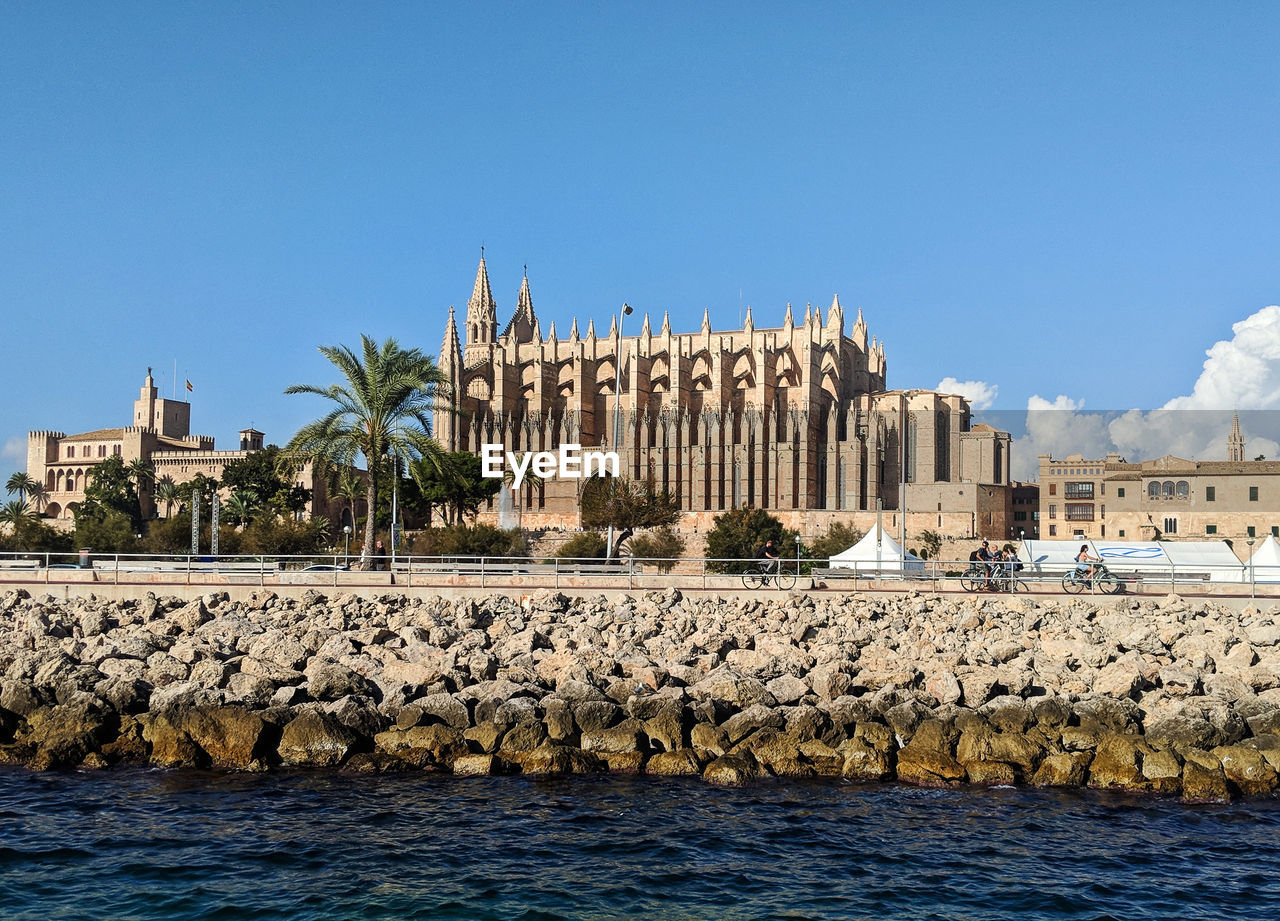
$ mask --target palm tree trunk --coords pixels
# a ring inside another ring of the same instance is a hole
[[[360,561],[360,569],[366,571],[370,568],[375,539],[375,515],[377,496],[377,480],[373,470],[376,464],[371,463],[369,480],[366,489],[367,513],[364,540]]]

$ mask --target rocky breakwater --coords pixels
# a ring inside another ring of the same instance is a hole
[[[933,785],[1010,784],[1093,787],[1176,795],[1194,803],[1269,794],[1280,785],[1280,621],[1275,610],[1235,612],[1206,600],[960,598],[918,593],[861,597],[684,598],[675,590],[615,601],[541,593],[524,606],[502,596],[482,601],[307,595],[290,600],[265,591],[240,604],[217,592],[191,602],[148,595],[136,601],[56,600],[11,590],[0,600],[0,759],[37,769],[98,768],[118,763],[239,770],[309,767],[364,772],[427,770],[472,774],[620,771],[699,776],[719,784],[814,776]]]

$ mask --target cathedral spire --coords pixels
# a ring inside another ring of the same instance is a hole
[[[660,331],[660,335],[669,335],[671,331],[670,329],[669,310],[664,310],[664,315],[662,325]]]
[[[1243,462],[1245,458],[1245,442],[1239,424],[1238,410],[1233,415],[1232,429],[1228,439],[1228,460],[1232,462]]]
[[[483,249],[479,263],[471,297],[468,301],[466,320],[466,341],[467,345],[490,343],[495,340],[497,329],[497,310],[496,303],[492,295]]]
[[[754,324],[751,306],[747,304],[744,323],[744,331],[749,335],[754,332]]]
[[[842,336],[844,327],[843,310],[838,298],[838,294],[835,294],[827,316],[827,324],[828,328],[835,331],[838,336]]]
[[[791,302],[787,302],[785,315],[783,321],[783,328],[788,330],[794,328],[794,321]]]
[[[704,307],[704,311],[701,328],[701,332],[709,333],[711,330],[711,325],[709,317],[709,308]]]
[[[575,316],[572,321],[570,333],[570,341],[576,341],[580,338],[576,316]]]
[[[641,337],[648,337],[652,334],[649,315],[647,311],[644,315],[642,326],[640,333]]]
[[[461,350],[453,305],[450,305],[448,319],[440,353],[441,361],[441,367],[445,367],[447,362],[461,364]]]
[[[596,334],[594,326],[594,318],[589,318],[586,336],[587,340],[594,341],[596,338]]]

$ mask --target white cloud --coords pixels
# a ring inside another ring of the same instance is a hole
[[[17,464],[25,469],[27,458],[27,437],[13,437],[6,440],[0,451],[0,461],[6,465]]]
[[[998,385],[991,384],[981,381],[959,381],[953,377],[947,377],[940,381],[934,389],[939,392],[957,394],[965,397],[971,404],[973,409],[982,410],[990,408],[998,394]]]
[[[1027,480],[1036,478],[1039,454],[1051,454],[1058,458],[1078,452],[1088,458],[1099,458],[1112,449],[1105,418],[1101,415],[1083,414],[1084,400],[1077,401],[1060,394],[1052,402],[1034,394],[1028,399],[1025,434],[1012,441],[1012,474],[1015,479]]]
[[[1164,409],[1230,410],[1235,409],[1280,409],[1280,306],[1272,305],[1262,309],[1232,326],[1233,339],[1216,342],[1206,353],[1207,358],[1190,395],[1177,397],[1165,404]]]
[[[1242,410],[1241,425],[1246,441],[1246,457],[1280,457],[1280,431],[1270,431],[1268,415],[1251,411],[1280,409],[1280,306],[1271,305],[1232,325],[1232,339],[1219,341],[1206,351],[1206,359],[1189,395],[1174,397],[1158,409],[1146,411],[1134,409],[1111,418],[1082,412],[1084,404],[1061,395],[1051,402],[1035,395],[1028,400],[1027,434],[1013,441],[1013,475],[1020,479],[1031,478],[1038,467],[1038,454],[1049,453],[1059,458],[1077,452],[1088,458],[1099,458],[1113,451],[1134,462],[1171,454],[1195,460],[1225,460],[1233,410]]]

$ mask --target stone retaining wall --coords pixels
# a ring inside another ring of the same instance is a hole
[[[430,770],[467,774],[614,771],[699,775],[719,784],[814,775],[935,785],[986,784],[1087,785],[1213,801],[1268,794],[1280,784],[1280,619],[1249,604],[1234,612],[1208,599],[1035,599],[933,595],[684,597],[678,591],[575,599],[546,591],[524,599],[334,595],[306,588],[295,598],[262,590],[237,601],[221,591],[190,600],[149,595],[134,599],[53,598],[10,589],[0,600],[0,757],[38,769],[104,767],[123,762],[238,770],[312,766],[363,772]]]

